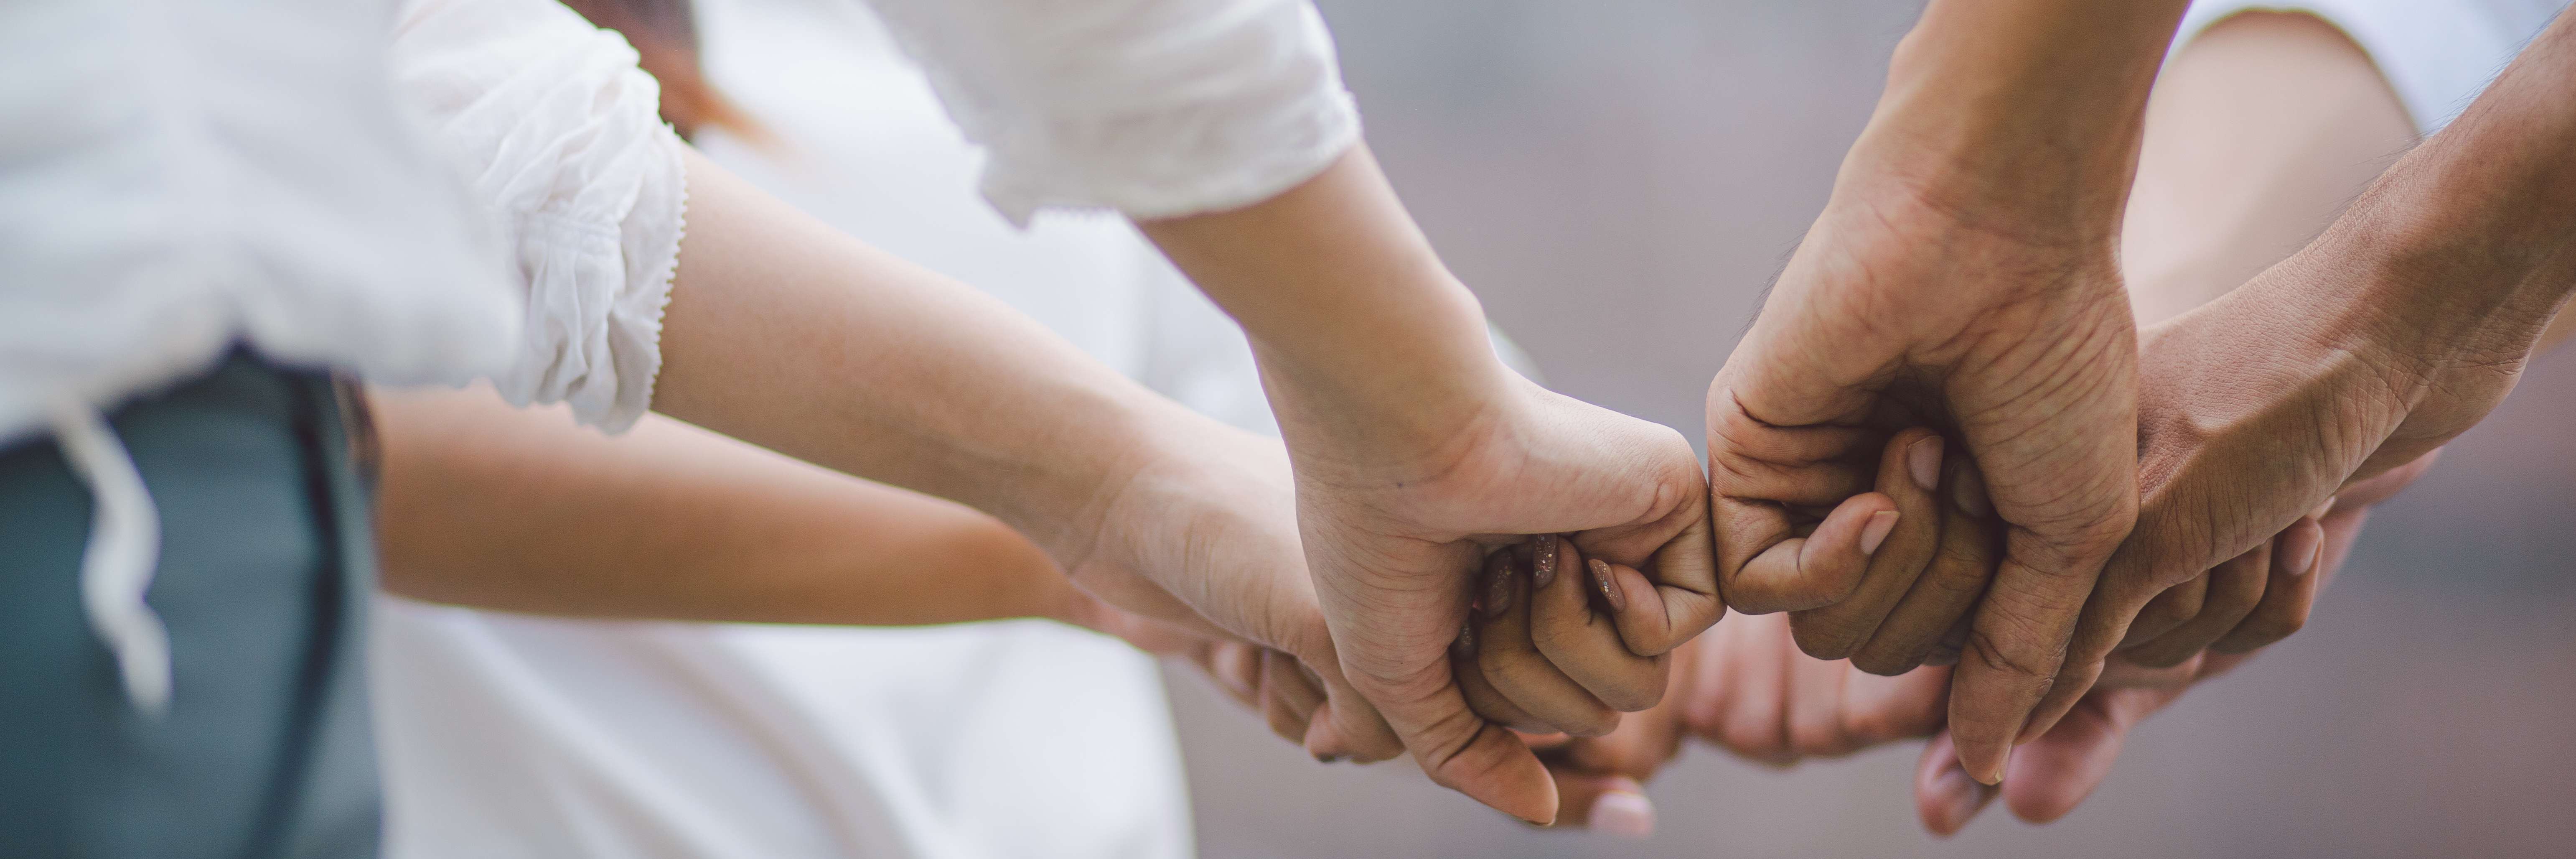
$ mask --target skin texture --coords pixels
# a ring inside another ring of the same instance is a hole
[[[1554,782],[1521,738],[1472,712],[1449,661],[1491,550],[1537,535],[1561,535],[1584,555],[1640,572],[1626,611],[1617,612],[1619,638],[1636,658],[1660,657],[1715,621],[1721,611],[1707,535],[1707,491],[1693,452],[1678,432],[1551,394],[1496,361],[1474,297],[1442,266],[1362,147],[1299,187],[1245,209],[1142,224],[1145,234],[1248,330],[1296,472],[1296,521],[1344,674],[1386,718],[1430,778],[1522,819],[1545,824],[1559,808]],[[1553,662],[1572,682],[1550,692],[1569,714],[1583,707],[1576,691],[1661,688],[1629,677],[1630,659]],[[1640,693],[1606,703],[1635,707],[1654,703]]]
[[[1291,742],[1300,742],[1324,696],[1320,681],[1287,654],[1123,612],[1075,588],[1043,551],[997,520],[961,505],[839,474],[658,416],[615,438],[577,425],[562,408],[514,409],[486,388],[460,391],[371,392],[383,452],[377,509],[383,586],[405,597],[498,610],[604,618],[885,626],[929,625],[1013,618],[1048,618],[1116,636],[1148,652],[1190,660]]]
[[[2011,741],[2054,682],[2092,581],[2132,524],[2136,507],[2136,346],[2115,252],[2147,92],[2184,2],[1935,1],[1896,51],[1885,96],[1840,170],[1832,196],[1709,393],[1709,469],[1723,592],[1741,610],[1762,612],[1836,607],[1837,615],[1810,615],[1802,640],[1821,658],[1849,657],[1893,614],[1907,618],[1871,656],[1873,667],[1894,671],[1954,626],[1925,605],[1963,611],[1940,590],[1912,591],[1915,565],[1871,562],[1856,542],[1895,499],[1869,491],[1892,433],[1924,425],[1947,437],[1947,455],[1974,463],[2004,529],[1999,571],[1970,614],[1951,712],[1961,755],[1981,778],[1997,778]]]
[[[2128,212],[2123,258],[2139,318],[2158,321],[2216,297],[2306,243],[2413,140],[2412,126],[2368,59],[2331,27],[2306,16],[2257,14],[2234,17],[2205,31],[2165,68],[2150,103],[2139,174]],[[1826,670],[1835,664],[1799,655],[1783,661],[1787,637],[1752,635],[1768,617],[1736,618],[1704,636],[1696,669],[1678,668],[1674,694],[1690,734],[1749,759],[1783,765],[1892,739],[1924,736],[1942,727],[1946,676],[1939,668],[1922,668],[1888,682]],[[2114,670],[2063,723],[2016,751],[2003,788],[1982,786],[1966,775],[1947,736],[1927,749],[1916,787],[1920,814],[1934,833],[1953,833],[1998,796],[2027,821],[2046,822],[2071,811],[2106,776],[2131,725],[2225,663],[2196,649],[2180,666],[2160,671],[2132,662],[2133,650],[2113,657]],[[2267,564],[2258,602],[2214,644],[2220,654],[2244,653],[2297,629],[2375,504],[2428,464],[2346,492],[2321,523],[2298,523],[2258,550],[2268,557],[2294,557],[2304,524],[2315,528],[2320,557],[2309,575],[2287,575],[2280,564]],[[1622,734],[1646,729],[1634,717],[1604,743],[1630,743]],[[1642,783],[1654,773],[1651,766],[1616,771]],[[1841,712],[1809,700],[1844,702]]]
[[[1216,423],[1151,394],[999,303],[841,236],[690,153],[687,160],[692,217],[662,335],[664,366],[657,383],[656,408],[674,417],[834,470],[957,501],[989,514],[1026,536],[1086,591],[1127,612],[1295,654],[1331,690],[1331,714],[1308,739],[1317,753],[1374,758],[1396,754],[1398,744],[1366,702],[1344,684],[1293,526],[1295,495],[1280,446]]]
[[[2071,707],[2143,607],[2163,592],[2248,551],[2318,510],[2345,487],[2420,458],[2475,424],[2506,397],[2576,279],[2576,143],[2576,107],[2562,97],[2576,76],[2576,20],[2562,16],[2451,126],[2402,158],[2314,242],[2229,294],[2144,333],[2140,402],[2141,526],[2108,567],[2071,645],[2068,669],[2032,724],[2043,726]],[[2279,439],[2314,440],[2284,448]]]

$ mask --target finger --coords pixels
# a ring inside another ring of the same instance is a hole
[[[1739,756],[1759,761],[1785,763],[1789,759],[1785,712],[1788,657],[1794,650],[1785,615],[1742,617],[1716,627],[1706,639],[1709,643],[1701,656],[1700,683],[1693,696],[1683,704],[1684,723],[1695,734]]]
[[[1925,664],[1930,666],[1955,668],[1964,649],[1975,617],[1971,614],[1960,617],[1949,632],[1945,634],[1926,658]]]
[[[1534,569],[1552,567],[1559,571],[1548,578],[1547,586],[1529,591],[1529,635],[1532,645],[1553,667],[1590,694],[1586,697],[1621,712],[1638,712],[1654,706],[1662,699],[1667,679],[1665,656],[1640,657],[1627,648],[1614,617],[1652,611],[1660,623],[1661,611],[1644,602],[1654,589],[1637,570],[1625,569],[1625,582],[1611,565],[1597,558],[1588,558],[1570,541],[1543,535],[1536,540]]]
[[[1792,753],[1801,759],[1815,757],[1837,757],[1853,751],[1854,745],[1843,729],[1843,675],[1850,671],[1846,661],[1818,659],[1793,650],[1788,656],[1787,683],[1786,728]]]
[[[1297,667],[1322,690],[1325,699],[1320,709],[1310,715],[1304,741],[1307,751],[1320,760],[1374,762],[1406,754],[1407,748],[1388,721],[1348,679],[1330,636],[1319,621],[1313,628],[1295,637],[1283,650],[1297,656]]]
[[[2120,646],[2124,648],[2141,644],[2181,626],[2199,613],[2207,597],[2213,577],[2209,571],[2166,589],[2147,602],[2132,621]]]
[[[1996,783],[2015,740],[2063,712],[2063,707],[2042,714],[2038,709],[2069,688],[2079,695],[2143,599],[2097,621],[2088,610],[2099,563],[2046,545],[2038,535],[2016,526],[2006,534],[2005,555],[1994,582],[1979,606],[1954,676],[1949,727],[1968,773],[1983,783]],[[2089,653],[2069,650],[2081,619],[2104,640],[2085,642]]]
[[[1260,649],[1256,646],[1240,642],[1227,641],[1216,643],[1206,649],[1202,667],[1235,700],[1249,708],[1258,709],[1260,705],[1258,699],[1260,659]]]
[[[1720,563],[1720,588],[1727,604],[1742,612],[1758,614],[1808,609],[1834,604],[1850,596],[1862,580],[1876,544],[1867,542],[1870,537],[1885,538],[1898,516],[1894,502],[1882,493],[1866,492],[1841,501],[1806,537],[1794,536],[1786,512],[1776,508],[1717,499],[1713,515]]]
[[[1557,804],[1554,782],[1536,756],[1507,728],[1487,722],[1469,710],[1443,659],[1436,679],[1411,675],[1378,685],[1374,699],[1426,775],[1434,782],[1525,821],[1543,826],[1553,820]]]
[[[2342,509],[2357,510],[2370,508],[2391,498],[2425,474],[2441,455],[2442,449],[2437,448],[2411,462],[2373,477],[2351,482],[2337,494],[2337,506]]]
[[[1282,653],[1265,649],[1261,658],[1262,702],[1265,719],[1275,734],[1292,742],[1302,742],[1308,733],[1311,716],[1321,705],[1323,696],[1297,667],[1294,658]]]
[[[1932,430],[1916,428],[1895,433],[1882,453],[1875,489],[1892,500],[1896,516],[1868,559],[1861,581],[1847,598],[1828,606],[1793,613],[1792,627],[1801,650],[1823,660],[1845,660],[1867,643],[1900,600],[1905,597],[1938,551],[1943,525],[1936,493],[1942,471],[1943,438]],[[1869,548],[1868,535],[1864,535],[1863,548]]]
[[[1898,740],[1930,736],[1940,728],[1946,713],[1950,670],[1938,667],[1925,667],[1893,677],[1870,674],[1854,670],[1843,673],[1843,710],[1844,732],[1857,748],[1867,748]]]
[[[1656,822],[1655,809],[1638,782],[1625,776],[1592,774],[1551,769],[1560,799],[1556,828],[1588,829],[1624,839],[1643,840],[1652,837]]]
[[[2303,628],[2312,609],[2323,577],[2317,574],[2327,542],[2324,528],[2316,518],[2304,517],[2283,532],[2267,548],[2266,589],[2257,606],[2207,647],[2221,654],[2242,654],[2276,643]],[[2366,517],[2366,511],[2352,518]]]
[[[1868,489],[1873,474],[1862,461],[1875,447],[1875,433],[1865,428],[1830,424],[1788,427],[1765,424],[1737,409],[1712,417],[1709,450],[1710,478],[1714,495],[1775,504],[1825,506]]]
[[[1613,546],[1595,544],[1595,533],[1576,534],[1575,541],[1585,551],[1624,571],[1619,580],[1639,584],[1623,588],[1623,608],[1615,614],[1618,632],[1629,650],[1640,656],[1662,656],[1702,633],[1722,617],[1727,607],[1719,591],[1716,562],[1707,510],[1695,508],[1680,533],[1650,554],[1647,571],[1640,571],[1603,552]]]
[[[1537,726],[1579,736],[1599,736],[1609,733],[1619,723],[1619,712],[1606,705],[1544,655],[1532,639],[1531,575],[1514,558],[1489,585],[1474,622],[1478,665],[1483,676],[1498,694],[1537,721]],[[1580,577],[1559,572],[1552,577],[1550,591],[1579,585]]]
[[[2139,688],[2172,689],[2189,685],[2201,676],[2209,655],[2205,650],[2172,666],[2150,667],[2131,661],[2125,652],[2116,652],[2105,661],[2104,669],[2095,682],[2095,690]]]
[[[1459,638],[1453,646],[1453,671],[1457,682],[1472,711],[1489,721],[1528,735],[1559,735],[1553,726],[1529,714],[1497,689],[1486,679],[1478,662],[1476,632],[1472,624],[1462,629]],[[1532,749],[1541,748],[1538,744],[1532,743]]]
[[[1943,731],[1929,743],[1919,761],[1915,781],[1915,793],[1918,815],[1927,830],[1937,836],[1945,838],[1958,832],[2001,793],[2001,788],[1978,783],[1960,765],[1951,736]]]
[[[2058,724],[2016,754],[2002,789],[2006,806],[2022,821],[2045,824],[2060,819],[2079,805],[2106,779],[2136,721],[2180,695],[2180,690],[2107,690],[2090,696]]]
[[[2210,645],[2233,632],[2262,602],[2275,569],[2273,545],[2290,537],[2283,536],[2221,564],[2201,577],[2209,583],[2199,613],[2176,627],[2125,651],[2128,660],[2149,667],[2174,667],[2198,655]],[[2315,543],[2311,541],[2299,566],[2304,570],[2313,566]],[[2303,519],[2305,533],[2315,532],[2313,520]],[[2303,531],[2298,523],[2284,534]]]
[[[2001,553],[2001,529],[1987,500],[1982,475],[1966,456],[1952,456],[1945,465],[1941,495],[1940,534],[1935,553],[1905,595],[1851,660],[1856,668],[1877,675],[1900,675],[1924,664],[1953,665],[1973,617],[1973,611],[1994,576]]]

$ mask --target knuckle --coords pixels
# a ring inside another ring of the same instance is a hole
[[[1970,629],[1960,658],[1963,665],[1971,664],[1988,671],[2042,684],[2053,681],[2063,657],[2063,647],[2037,651],[2009,644],[1986,630],[1981,627]]]

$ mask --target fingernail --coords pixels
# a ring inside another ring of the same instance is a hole
[[[1488,588],[1483,604],[1484,613],[1489,617],[1500,617],[1510,607],[1513,591],[1510,580],[1512,573],[1511,566],[1507,563],[1499,566],[1489,581]]]
[[[1604,793],[1595,800],[1589,816],[1589,828],[1616,837],[1633,840],[1645,840],[1653,835],[1656,819],[1652,803],[1642,794],[1623,792]]]
[[[2281,572],[2289,576],[2303,576],[2317,564],[2323,545],[2322,532],[2307,521],[2302,522],[2288,530],[2275,547]]]
[[[1318,763],[1328,765],[1337,764],[1347,759],[1346,756],[1338,754],[1317,754],[1313,757]]]
[[[1453,643],[1453,652],[1461,658],[1472,657],[1476,652],[1476,643],[1472,623],[1462,623],[1462,627],[1458,636]]]
[[[1898,511],[1882,511],[1872,515],[1861,535],[1860,549],[1864,555],[1873,554],[1883,544],[1896,524],[1899,517]]]
[[[1623,612],[1625,607],[1625,596],[1617,586],[1610,566],[1604,561],[1596,558],[1589,561],[1589,569],[1595,589],[1599,592],[1614,614]]]
[[[1942,437],[1934,435],[1919,440],[1911,445],[1907,453],[1909,470],[1912,478],[1919,488],[1928,493],[1936,490],[1944,446]]]
[[[1939,835],[1945,836],[1956,833],[1972,820],[1993,797],[1997,793],[1987,786],[1978,784],[1961,768],[1953,766],[1944,770],[1937,778],[1935,788],[1940,794],[1943,819],[1935,827]]]
[[[1552,534],[1542,534],[1537,537],[1532,576],[1533,585],[1538,588],[1544,588],[1553,582],[1557,570],[1558,554],[1557,537]]]
[[[1970,773],[1982,785],[1995,786],[2000,784],[2009,765],[2009,761],[2014,747],[2008,743],[2002,753],[1998,755],[1990,771],[1981,775]]]

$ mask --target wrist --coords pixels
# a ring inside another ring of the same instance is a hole
[[[1501,398],[1510,394],[1515,377],[1496,355],[1479,305],[1463,286],[1445,276],[1419,292],[1428,299],[1417,310],[1356,323],[1336,339],[1343,343],[1255,341],[1255,352],[1284,437],[1303,451],[1321,445],[1402,460],[1429,455],[1490,415]]]
[[[2145,0],[2117,3],[2071,3],[2064,0],[1934,0],[1891,57],[1886,91],[1836,185],[1895,183],[1917,197],[2001,233],[2075,233],[2079,241],[2112,243],[2134,169],[2146,99],[2185,5],[2181,0]]]

